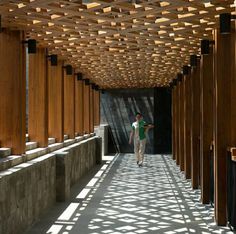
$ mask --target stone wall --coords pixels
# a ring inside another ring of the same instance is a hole
[[[101,139],[97,137],[92,137],[70,146],[27,162],[28,163],[23,163],[4,171],[0,172],[0,234],[20,234],[34,222],[38,219],[40,215],[52,206],[56,200],[65,200],[70,194],[70,188],[74,183],[78,182],[82,175],[92,168],[96,163],[101,161]]]

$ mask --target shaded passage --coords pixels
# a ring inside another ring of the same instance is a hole
[[[115,234],[164,233],[168,234],[181,233],[233,233],[226,227],[217,227],[214,222],[213,215],[213,208],[200,204],[200,190],[192,190],[190,182],[185,180],[183,175],[169,155],[146,155],[144,166],[140,169],[136,164],[133,154],[126,154],[115,157],[112,162],[108,161],[78,195],[72,198],[71,202],[49,228],[44,232],[40,231],[39,233],[64,234],[73,234],[78,233],[87,234],[95,234],[108,233]],[[37,233],[37,229],[36,226],[32,233]]]

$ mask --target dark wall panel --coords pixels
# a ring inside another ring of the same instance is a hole
[[[154,89],[110,89],[101,95],[101,123],[108,123],[111,127],[114,139],[121,152],[133,152],[133,146],[131,147],[128,143],[129,136],[131,129],[131,123],[135,121],[135,117],[134,116],[136,112],[140,112],[143,114],[145,121],[149,123],[153,123],[154,101],[153,99],[154,95]],[[154,151],[153,144],[154,146],[153,137],[153,130],[150,130],[148,134],[147,141],[146,153],[153,153]]]

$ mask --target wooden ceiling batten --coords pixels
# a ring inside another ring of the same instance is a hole
[[[218,17],[220,13],[229,12],[235,12],[234,0],[223,1],[219,0],[148,0],[131,1],[127,0],[63,0],[59,1],[51,0],[1,0],[0,5],[0,12],[2,16],[3,26],[13,28],[25,30],[29,38],[33,38],[39,41],[42,46],[48,47],[52,53],[56,53],[69,62],[79,71],[83,72],[85,76],[103,88],[118,88],[147,87],[167,86],[180,70],[184,64],[188,63],[190,54],[199,53],[200,39],[212,39],[212,29],[218,27]]]

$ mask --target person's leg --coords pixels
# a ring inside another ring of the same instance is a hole
[[[140,141],[136,139],[134,139],[134,151],[136,158],[137,163],[139,163],[140,159],[139,158],[140,142]]]
[[[144,140],[140,140],[139,155],[140,161],[139,159],[140,165],[142,165],[144,157],[145,148],[146,144],[146,139],[142,139]]]

